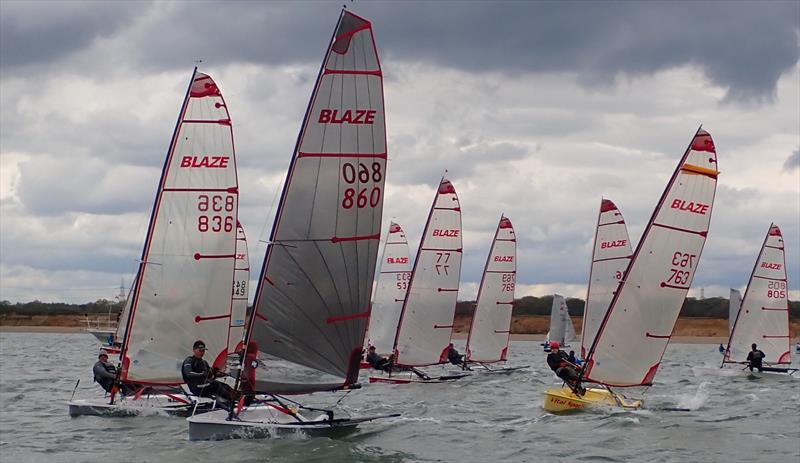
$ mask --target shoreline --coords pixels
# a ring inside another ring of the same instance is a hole
[[[18,326],[0,325],[0,333],[46,333],[63,334],[84,333],[89,334],[85,327],[65,326]],[[680,344],[723,344],[727,342],[727,337],[711,336],[673,336],[670,342]],[[531,342],[535,341],[542,342],[545,338],[545,334],[511,334],[511,341],[526,341]],[[468,333],[458,332],[453,334],[452,339],[457,340],[466,340]]]

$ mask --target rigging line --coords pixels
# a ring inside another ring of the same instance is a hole
[[[319,244],[315,242],[314,245],[323,263],[336,294],[340,309],[345,308],[339,288],[330,266]],[[344,245],[338,245],[339,252],[345,271],[345,278],[348,288],[352,288],[349,275],[349,266],[346,259],[344,251]],[[338,324],[334,323],[332,326],[342,343],[346,342],[343,338],[342,333],[342,326],[347,326],[347,324]],[[329,305],[325,304],[328,317],[335,317],[331,311]],[[347,346],[340,344],[341,350],[339,351],[344,353],[348,351]],[[354,302],[353,295],[348,293],[351,304]],[[358,266],[358,262],[355,264]]]

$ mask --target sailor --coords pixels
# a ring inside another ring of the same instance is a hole
[[[94,381],[98,383],[105,391],[110,393],[116,379],[117,374],[115,366],[109,362],[107,353],[101,352],[98,357],[98,361],[94,364],[93,369]]]
[[[581,365],[581,361],[576,357],[574,350],[570,350],[568,358],[568,361],[577,366]]]
[[[718,348],[718,349],[720,353],[724,353],[725,351],[725,349],[722,343],[721,342]]]
[[[199,397],[204,397],[223,398],[231,402],[234,400],[234,391],[230,386],[222,382],[215,380],[215,378],[224,375],[219,370],[211,368],[207,362],[203,359],[206,349],[205,343],[201,340],[197,340],[193,345],[193,355],[187,357],[184,361],[182,367],[182,377],[192,393]]]
[[[447,357],[448,361],[452,364],[461,366],[464,362],[464,356],[457,351],[454,346],[453,343],[449,343],[447,353]]]
[[[564,351],[560,350],[560,343],[551,340],[550,345],[551,351],[547,357],[547,362],[550,367],[556,374],[560,378],[566,382],[572,387],[581,387],[576,383],[579,377],[578,370],[582,368],[569,361],[569,356]]]
[[[761,372],[763,367],[762,362],[763,358],[765,358],[765,354],[761,350],[757,349],[757,344],[753,343],[751,346],[752,350],[748,353],[747,360],[750,371],[753,371],[754,368]]]
[[[369,363],[372,368],[376,370],[389,371],[390,366],[391,362],[390,359],[379,355],[376,352],[375,346],[370,345],[368,349],[368,353],[365,360]]]

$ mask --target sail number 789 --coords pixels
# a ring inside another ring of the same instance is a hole
[[[380,203],[381,195],[381,190],[379,185],[383,177],[382,170],[382,165],[378,162],[373,162],[370,166],[358,162],[357,166],[352,163],[344,163],[342,167],[342,177],[345,183],[352,186],[344,189],[341,205],[345,209],[350,209],[355,206],[358,208],[371,207],[375,207]],[[371,188],[367,185],[370,181],[376,184]]]

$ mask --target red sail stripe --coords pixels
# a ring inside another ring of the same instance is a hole
[[[325,323],[330,324],[342,321],[346,321],[354,319],[364,318],[368,318],[370,314],[370,311],[363,312],[354,314],[346,316],[334,317],[328,317]]]

